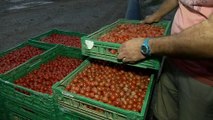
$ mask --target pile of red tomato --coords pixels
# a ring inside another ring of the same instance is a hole
[[[51,35],[43,39],[42,41],[49,43],[59,44],[63,44],[63,45],[75,47],[80,48],[81,46],[80,37],[75,36],[71,36],[59,34],[51,34]]]
[[[76,76],[66,88],[67,91],[85,96],[95,100],[97,100],[114,106],[129,110],[140,112],[148,85],[150,80],[150,73],[141,69],[136,69],[131,67],[119,65],[114,64],[106,62],[94,61],[96,62],[93,62],[85,69]]]
[[[161,27],[147,24],[122,24],[117,26],[109,32],[101,36],[99,39],[102,41],[117,43],[121,44],[128,40],[135,38],[137,38],[156,37],[162,36],[165,30]]]
[[[42,50],[41,49],[30,46],[26,46],[24,47],[11,52],[0,58],[0,74],[4,73],[12,69],[25,62],[31,58],[42,53],[44,51]]]
[[[55,59],[45,64],[42,64],[39,69],[37,69],[31,72],[25,76],[15,81],[15,84],[22,85],[20,86],[26,87],[39,92],[50,94],[52,94],[52,90],[51,88],[53,84],[61,80],[76,68],[81,64],[82,60],[66,57],[65,57],[60,56]]]

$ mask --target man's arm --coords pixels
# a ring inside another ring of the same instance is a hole
[[[164,1],[160,7],[156,12],[151,15],[146,17],[144,21],[146,23],[151,23],[160,21],[160,19],[164,17],[164,16],[170,12],[178,6],[178,0],[164,0]]]
[[[152,54],[161,55],[171,56],[186,57],[191,57],[196,58],[194,57],[203,58],[213,58],[213,13],[209,18],[208,20],[204,21],[201,23],[193,26],[185,30],[178,34],[167,37],[158,38],[151,40],[150,39],[150,44],[152,52]]]
[[[178,34],[169,36],[156,38],[152,38],[149,42],[151,50],[151,55],[161,55],[178,57],[197,58],[209,58],[213,59],[213,13],[209,18],[209,19],[204,21],[185,30]],[[133,39],[123,43],[119,50],[119,52],[118,59],[122,59],[125,58],[125,62],[134,62],[146,58],[140,52],[140,47],[144,40],[144,38],[136,38],[138,39]]]

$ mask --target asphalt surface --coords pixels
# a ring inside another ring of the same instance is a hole
[[[86,33],[88,34],[93,32],[99,29],[104,26],[113,22],[120,18],[124,18],[127,5],[127,0],[35,0],[2,0],[0,3],[0,52],[4,51],[21,43],[35,36],[50,30],[54,28],[71,31],[78,32]]]

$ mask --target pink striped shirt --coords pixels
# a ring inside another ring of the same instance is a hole
[[[171,33],[174,34],[178,33],[187,28],[191,26],[199,23],[207,19],[212,13],[213,15],[213,0],[179,0],[179,7],[177,11],[173,22],[172,29]],[[176,59],[171,61],[175,63],[175,65],[188,74],[197,80],[198,80],[203,83],[213,86],[213,60],[192,60],[180,59]]]

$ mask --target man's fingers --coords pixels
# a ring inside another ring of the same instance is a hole
[[[150,20],[149,19],[150,16],[149,15],[145,17],[145,18],[141,23],[145,24],[146,23]]]
[[[125,53],[124,52],[120,52],[117,57],[117,59],[123,60],[121,59],[125,58]]]
[[[124,57],[122,60],[122,62],[126,63],[131,61],[130,60],[130,59]]]
[[[117,58],[121,60],[122,59],[125,57],[125,45],[123,43],[119,49],[118,48],[118,53],[119,53],[117,57]]]
[[[138,23],[143,24],[146,22],[143,20],[142,20]]]
[[[125,44],[122,44],[118,50],[118,53],[122,52],[125,48]]]
[[[122,45],[118,50],[118,52],[119,54],[122,50],[121,51],[122,47],[121,49]]]

